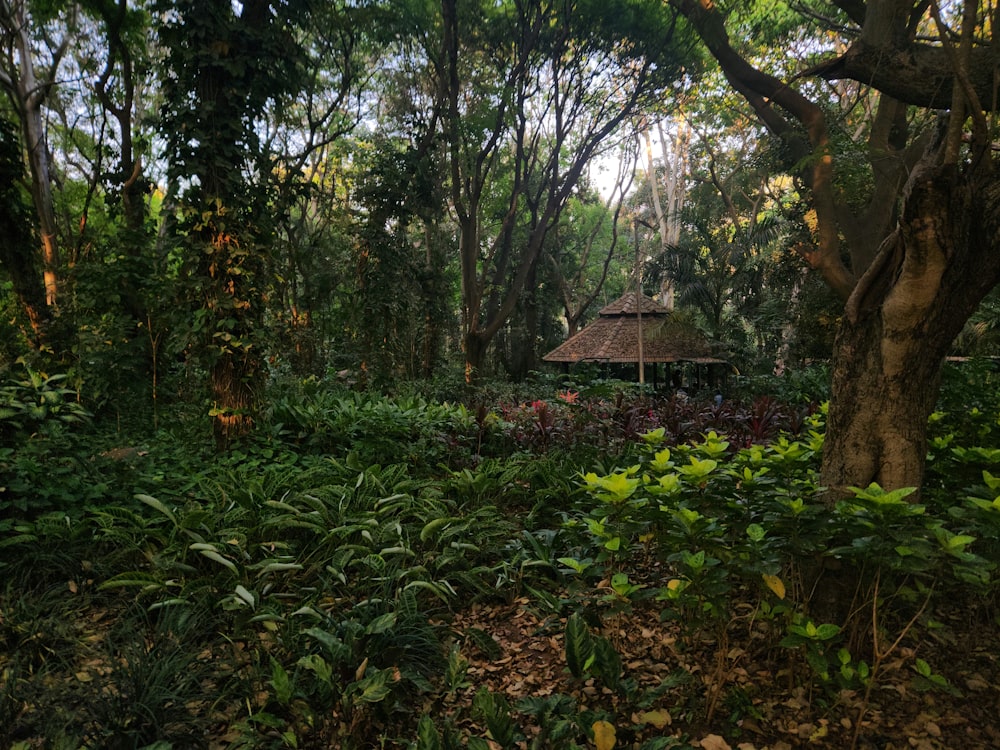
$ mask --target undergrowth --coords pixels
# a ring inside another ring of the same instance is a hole
[[[55,404],[60,380],[38,376],[7,388],[20,405],[0,414],[5,440],[0,452],[0,635],[0,745],[7,747],[327,747],[362,748],[613,747],[684,747],[708,726],[737,741],[762,698],[735,681],[728,663],[734,648],[781,667],[783,690],[851,719],[840,746],[853,744],[884,680],[910,669],[913,687],[949,693],[962,689],[917,649],[922,640],[950,637],[937,612],[962,601],[979,627],[995,633],[1000,535],[1000,475],[996,407],[982,402],[973,410],[935,413],[927,481],[916,504],[908,491],[863,487],[832,507],[820,502],[815,471],[823,442],[823,411],[813,402],[754,397],[745,402],[686,399],[602,385],[591,391],[560,382],[547,398],[435,403],[418,396],[383,398],[328,391],[315,382],[279,396],[258,436],[220,457],[181,425],[132,440],[90,427],[81,408],[32,410],[32,405]],[[471,606],[531,607],[560,646],[564,672],[542,693],[514,699],[473,683],[469,659],[501,660],[499,645],[487,631],[455,625]],[[677,655],[703,658],[696,674],[678,669],[653,683],[623,664],[620,631],[649,615],[673,629]],[[832,619],[819,594],[831,579],[852,585],[846,615]]]

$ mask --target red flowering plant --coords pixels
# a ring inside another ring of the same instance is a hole
[[[575,404],[579,400],[580,392],[568,389],[566,390],[557,392],[557,398],[562,401],[568,404]]]

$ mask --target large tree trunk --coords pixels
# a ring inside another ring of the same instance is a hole
[[[927,420],[937,401],[941,364],[955,336],[986,294],[1000,281],[1000,272],[993,251],[1000,239],[1000,181],[995,174],[962,176],[954,165],[926,167],[915,172],[908,187],[899,226],[885,243],[848,302],[835,347],[831,405],[820,479],[834,500],[850,486],[865,487],[874,481],[886,489],[921,485],[925,463]]]
[[[2,210],[0,214],[0,229],[5,230],[3,234],[4,238],[0,245],[0,265],[5,268],[10,279],[13,290],[26,317],[31,330],[26,336],[33,348],[40,349],[46,345],[49,324],[51,320],[50,311],[46,304],[42,275],[37,267],[35,249],[28,244],[31,240],[31,235],[26,226],[14,225],[8,211]],[[24,218],[15,215],[14,221]]]
[[[249,435],[254,426],[254,416],[258,408],[257,387],[262,379],[262,363],[255,349],[233,349],[227,347],[211,367],[210,374],[210,384],[214,406],[212,411],[214,439],[218,450],[227,450],[233,443]]]
[[[480,378],[487,351],[492,337],[486,338],[477,330],[465,332],[463,339],[463,348],[465,356],[465,381],[468,385],[472,385]]]
[[[539,306],[537,298],[539,291],[537,287],[537,268],[532,267],[519,303],[520,315],[521,325],[510,326],[510,349],[506,364],[509,375],[516,381],[522,381],[527,378],[529,373],[538,368],[537,346],[539,323]]]
[[[851,487],[865,488],[874,481],[887,490],[921,486],[925,466],[928,418],[938,400],[940,367],[955,336],[989,290],[1000,281],[994,250],[1000,240],[1000,179],[990,173],[978,180],[961,175],[954,165],[938,166],[916,171],[907,188],[898,229],[884,243],[873,264],[848,301],[835,346],[831,401],[820,477],[828,504],[848,495]],[[810,608],[814,618],[825,622],[848,623],[861,572],[824,558],[808,574],[815,577]]]
[[[916,329],[890,339],[882,323],[882,315],[877,312],[854,324],[846,320],[839,331],[835,346],[832,389],[821,475],[821,481],[832,501],[844,496],[850,487],[866,487],[874,481],[888,490],[910,485],[923,474],[927,419],[936,401],[942,353],[931,349]]]

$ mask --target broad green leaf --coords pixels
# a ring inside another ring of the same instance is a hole
[[[669,448],[666,448],[657,452],[650,464],[653,469],[658,472],[662,472],[667,470],[673,465],[671,461],[671,453]]]
[[[579,561],[574,558],[562,557],[557,559],[557,561],[570,568],[578,574],[582,574],[587,568],[591,566],[591,562],[587,561]]]
[[[657,445],[662,443],[665,438],[665,428],[661,427],[649,431],[640,435],[641,439],[648,445]]]
[[[127,572],[116,575],[99,584],[98,588],[102,590],[106,589],[136,586],[142,587],[146,591],[154,590],[167,587],[164,581],[152,574],[137,572]]]
[[[228,569],[234,574],[238,572],[235,564],[231,561],[227,559],[213,549],[200,549],[198,550],[201,555],[222,565]]]
[[[693,554],[686,550],[682,551],[682,558],[685,565],[693,570],[697,571],[704,567],[706,559],[706,554],[704,550],[700,550],[696,553]]]
[[[429,715],[424,714],[418,723],[417,732],[417,739],[416,750],[442,750],[441,738],[432,720]]]
[[[1000,489],[1000,477],[993,476],[987,469],[982,471],[984,482],[988,488],[995,491]]]
[[[765,529],[759,524],[754,523],[747,526],[746,532],[751,541],[756,543],[762,541],[766,535]]]
[[[481,716],[486,724],[490,738],[502,748],[513,748],[515,729],[509,704],[503,694],[496,694],[484,687],[479,690],[473,700],[473,710]]]
[[[307,635],[311,636],[325,646],[330,656],[336,661],[340,660],[350,653],[350,649],[338,638],[334,635],[320,628],[309,628],[301,632]]]
[[[678,491],[681,487],[679,474],[669,473],[659,477],[656,483],[650,485],[649,490],[653,495],[661,495],[672,494]]]
[[[314,673],[323,682],[327,684],[331,684],[332,672],[332,666],[322,657],[316,654],[311,654],[301,658],[297,661],[297,665]]]
[[[135,494],[136,498],[148,506],[158,511],[166,517],[176,526],[177,520],[174,514],[166,505],[156,498],[145,494]]]
[[[578,613],[573,613],[567,620],[565,631],[565,654],[568,667],[572,675],[578,679],[582,679],[586,672],[588,662],[593,658],[594,650],[593,638],[586,623]]]
[[[416,589],[422,589],[427,591],[439,598],[445,603],[449,603],[450,599],[457,595],[455,590],[448,581],[444,580],[434,581],[414,580],[406,584],[403,591],[410,591]]]
[[[382,701],[392,692],[388,684],[393,674],[392,670],[387,669],[378,671],[351,686],[351,691],[356,694],[356,700],[365,703],[377,703]]]
[[[148,609],[152,611],[163,608],[178,606],[190,606],[193,604],[189,600],[181,598],[172,598],[157,602],[149,606]]]
[[[275,691],[275,696],[281,705],[287,705],[291,699],[294,689],[290,678],[287,672],[281,664],[271,656],[271,678],[270,683]]]
[[[871,483],[867,488],[863,489],[852,487],[847,488],[859,499],[863,499],[873,501],[880,505],[885,505],[902,504],[906,497],[916,492],[917,487],[907,487],[901,488],[887,492],[876,483]]]
[[[433,536],[440,530],[449,525],[461,519],[453,517],[445,517],[435,519],[425,524],[419,535],[422,542],[425,542]]]
[[[255,595],[243,586],[238,583],[235,588],[235,592],[238,597],[250,607],[254,608],[256,604],[256,599]]]
[[[976,540],[976,538],[968,535],[956,535],[949,539],[947,545],[950,549],[963,548]]]
[[[377,617],[366,627],[365,632],[368,634],[381,634],[386,632],[394,627],[397,620],[397,616],[395,612],[388,612]]]
[[[689,465],[678,467],[678,470],[688,478],[694,481],[699,481],[708,477],[718,466],[718,462],[712,459],[699,459],[691,457]]]
[[[705,437],[703,442],[695,448],[702,453],[711,457],[716,458],[721,456],[725,453],[729,446],[728,442],[721,439],[716,432],[710,431]]]
[[[840,633],[841,629],[839,626],[829,623],[825,623],[820,625],[815,629],[817,637],[821,640],[828,640],[835,637]]]

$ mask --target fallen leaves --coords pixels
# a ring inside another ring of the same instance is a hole
[[[709,734],[697,742],[697,746],[705,750],[732,750],[731,745],[720,736],[715,734]]]
[[[594,734],[594,740],[597,750],[612,750],[616,744],[616,731],[614,726],[610,723],[600,719],[591,726]]]
[[[592,727],[597,748],[638,747],[650,739],[669,737],[709,750],[790,750],[795,747],[838,748],[850,747],[863,694],[848,689],[841,692],[833,712],[818,701],[806,664],[790,665],[787,652],[771,650],[734,628],[723,656],[727,667],[719,673],[714,669],[721,646],[712,637],[692,638],[677,622],[660,620],[658,607],[634,606],[630,612],[603,618],[599,634],[610,639],[621,656],[626,678],[637,681],[640,695],[659,690],[657,704],[638,708],[597,680],[575,681],[567,671],[563,643],[564,619],[538,613],[527,598],[503,605],[477,605],[455,615],[451,625],[459,634],[470,628],[479,628],[497,643],[497,657],[491,660],[470,644],[464,655],[470,661],[468,696],[483,687],[505,694],[514,706],[518,699],[563,694],[575,699],[579,712],[590,710],[608,715]],[[918,693],[909,688],[911,660],[887,664],[861,727],[859,749],[876,747],[866,737],[901,738],[885,747],[992,747],[995,718],[985,716],[972,730],[960,711],[934,710],[935,703],[950,699],[936,692]],[[717,690],[727,709],[699,740],[692,740],[690,720],[695,715],[682,709],[686,702],[704,700],[710,690]],[[994,659],[984,667],[971,671],[958,683],[977,693],[978,705],[1000,696],[1000,690],[987,676],[997,672]],[[540,730],[531,717],[520,715],[518,721],[529,738]],[[746,706],[740,709],[724,703],[735,695],[745,696]],[[664,692],[663,684],[677,684]],[[959,701],[963,712],[971,707]],[[615,730],[613,746],[610,731]]]
[[[633,722],[637,724],[649,724],[658,729],[662,729],[672,723],[672,717],[668,711],[661,709],[660,710],[646,711],[639,715],[633,714]]]

